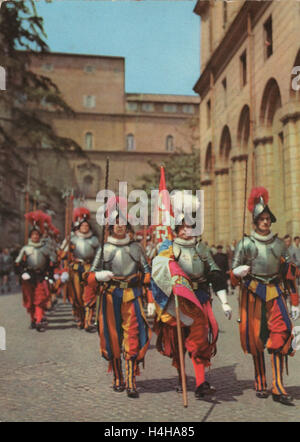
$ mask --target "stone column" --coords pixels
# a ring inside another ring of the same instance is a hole
[[[300,235],[300,115],[298,114],[283,120],[284,126],[284,156],[285,160],[284,171],[285,175],[284,179],[285,187],[285,203],[286,211],[285,215],[286,221],[286,229],[288,234],[295,235]]]
[[[232,188],[231,192],[232,206],[231,221],[232,228],[231,237],[231,241],[235,239],[238,241],[242,236],[243,231],[244,211],[245,191],[246,169],[246,164],[247,154],[231,157],[232,165]],[[246,206],[246,214],[245,233],[249,232],[249,213]],[[246,205],[248,199],[250,186],[248,185],[247,193],[246,198]],[[248,184],[251,178],[248,175]]]
[[[225,245],[230,243],[230,203],[229,168],[223,168],[215,171],[216,187],[216,217],[215,221],[216,227],[216,243],[221,243]]]
[[[273,136],[268,136],[270,137],[265,137],[254,140],[255,152],[255,164],[256,186],[258,187],[262,186],[267,188],[271,198],[273,186]]]
[[[213,215],[213,184],[211,179],[208,177],[201,182],[201,189],[204,190],[204,225],[203,240],[208,242],[210,247],[213,243],[214,234],[213,230],[214,228]]]

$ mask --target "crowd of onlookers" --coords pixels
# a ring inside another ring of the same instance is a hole
[[[16,285],[18,285],[18,279],[14,272],[14,262],[20,250],[20,246],[16,244],[16,245],[10,248],[6,248],[0,249],[0,288],[2,294],[11,292],[12,288]]]

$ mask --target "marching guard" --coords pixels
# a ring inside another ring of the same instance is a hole
[[[95,331],[93,324],[93,318],[96,301],[96,295],[90,288],[84,284],[84,274],[89,271],[99,245],[99,240],[94,234],[89,223],[90,215],[90,211],[84,207],[79,207],[74,209],[73,214],[73,231],[71,235],[69,247],[71,253],[70,272],[68,285],[68,289],[73,307],[73,313],[79,329],[84,329],[89,332]]]
[[[166,356],[172,358],[172,364],[178,371],[179,379],[177,391],[182,392],[183,380],[180,369],[180,344],[177,331],[176,296],[178,300],[180,317],[180,324],[183,348],[184,353],[188,352],[192,360],[196,379],[195,398],[202,399],[209,395],[214,394],[216,390],[205,379],[205,367],[211,365],[211,358],[216,354],[216,344],[218,336],[218,326],[212,310],[212,302],[210,295],[209,284],[211,283],[216,294],[221,302],[226,317],[230,320],[232,311],[227,301],[226,286],[226,278],[214,261],[209,249],[202,241],[191,235],[191,223],[182,213],[181,220],[182,224],[175,226],[175,240],[166,239],[162,244],[157,255],[152,262],[152,292],[155,303],[157,315],[155,322],[155,330],[158,335],[156,347],[159,352]]]
[[[151,333],[146,320],[141,298],[143,281],[150,281],[150,269],[144,252],[140,244],[129,237],[128,230],[128,221],[119,208],[116,218],[116,225],[109,225],[109,235],[103,247],[99,247],[87,279],[89,286],[96,287],[100,298],[98,321],[100,344],[100,353],[109,363],[109,370],[114,372],[113,390],[117,392],[123,392],[126,388],[128,397],[133,398],[139,398],[139,393],[136,387],[136,377],[139,373],[139,364],[144,362],[145,355],[149,345]],[[125,360],[125,378],[122,369],[122,353]],[[126,221],[127,225],[119,225],[120,215]],[[117,203],[120,204],[120,198],[116,197]]]
[[[274,401],[287,405],[292,405],[293,397],[286,392],[283,383],[284,357],[287,361],[287,355],[293,356],[294,352],[291,346],[292,337],[292,323],[290,319],[286,303],[287,296],[289,296],[292,304],[291,311],[292,320],[299,318],[298,295],[295,282],[296,274],[296,267],[292,262],[283,240],[279,239],[277,235],[271,232],[271,224],[276,222],[276,218],[267,205],[269,196],[265,187],[253,188],[248,201],[248,208],[252,215],[254,229],[249,236],[245,235],[236,248],[231,271],[231,281],[234,286],[241,285],[240,320],[240,336],[242,348],[244,352],[252,355],[254,364],[256,397],[261,398],[268,398],[264,353],[266,347],[271,356],[272,372],[273,377],[272,388],[272,396]]]
[[[47,279],[53,277],[53,273],[56,257],[42,239],[44,224],[44,214],[40,211],[36,211],[27,213],[25,216],[32,225],[32,229],[30,230],[28,243],[21,250],[15,261],[16,269],[17,273],[21,276],[21,281],[23,297],[23,304],[31,318],[31,328],[41,332],[45,332],[47,322],[44,317],[48,299],[48,294]]]

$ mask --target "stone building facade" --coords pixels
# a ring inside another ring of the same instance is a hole
[[[281,235],[288,233],[292,235],[300,234],[300,93],[296,89],[300,88],[300,80],[292,70],[294,66],[300,66],[300,3],[294,0],[280,1],[239,1],[199,0],[193,11],[201,17],[201,74],[193,89],[200,95],[199,113],[202,187],[205,191],[205,238],[211,244],[229,244],[232,240],[241,238],[243,227],[244,199],[247,164],[247,199],[253,186],[265,186],[270,194],[269,204],[278,219],[273,229]],[[246,210],[246,233],[251,229],[251,214]]]
[[[32,58],[31,68],[36,72],[50,77],[60,90],[65,100],[75,112],[75,119],[55,114],[47,104],[41,109],[47,121],[51,123],[59,135],[72,138],[81,146],[86,156],[83,160],[76,152],[69,152],[69,166],[72,171],[73,181],[72,185],[76,190],[78,197],[84,199],[86,204],[94,213],[96,209],[95,198],[98,191],[104,188],[106,157],[110,158],[109,188],[117,192],[119,180],[128,182],[128,191],[140,187],[139,177],[144,174],[153,172],[148,163],[149,159],[161,165],[177,146],[187,150],[193,145],[197,147],[199,104],[199,97],[195,95],[188,96],[125,93],[125,58],[115,57],[57,53],[49,53],[45,55]],[[47,142],[41,150],[47,158]],[[66,185],[71,186],[70,179],[66,177]]]

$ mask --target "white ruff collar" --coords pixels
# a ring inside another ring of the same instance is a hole
[[[108,236],[107,241],[107,242],[112,244],[115,245],[126,245],[130,243],[131,241],[131,240],[128,234],[126,234],[126,237],[121,239],[115,238],[111,236]]]
[[[178,237],[176,238],[175,238],[174,242],[179,245],[186,246],[192,246],[196,244],[196,238],[194,237],[188,240],[186,240]]]
[[[33,242],[30,238],[28,241],[28,246],[31,246],[37,248],[43,247],[46,244],[43,242],[39,242],[37,243]]]
[[[251,236],[252,236],[258,240],[264,242],[266,242],[273,238],[276,234],[275,234],[272,232],[271,232],[266,236],[261,235],[254,231],[251,232]]]
[[[93,232],[91,230],[87,233],[81,233],[81,232],[77,230],[76,232],[75,230],[75,235],[81,238],[90,238],[93,234]]]

